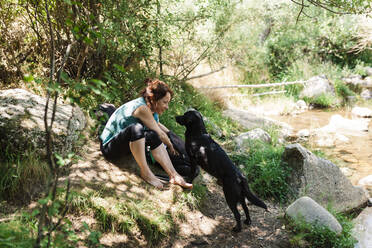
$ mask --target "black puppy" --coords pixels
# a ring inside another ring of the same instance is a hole
[[[176,121],[180,124],[186,126],[185,139],[186,150],[191,160],[192,164],[195,170],[199,166],[207,172],[218,179],[218,181],[222,183],[225,198],[229,207],[233,213],[237,223],[233,229],[236,233],[241,231],[241,217],[237,208],[237,204],[240,202],[244,210],[246,217],[245,224],[249,225],[251,222],[247,205],[246,206],[245,197],[254,204],[267,210],[267,206],[250,191],[246,178],[233,163],[225,152],[211,137],[207,132],[201,114],[195,110],[189,110],[181,116],[176,116]]]

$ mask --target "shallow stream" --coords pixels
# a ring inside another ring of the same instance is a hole
[[[372,174],[372,121],[369,121],[368,132],[357,131],[353,134],[344,134],[349,140],[346,142],[340,142],[331,147],[317,147],[317,145],[310,137],[309,144],[312,150],[320,150],[324,152],[327,158],[340,167],[345,167],[349,169],[343,170],[345,175],[349,178],[353,185],[358,185],[359,180]],[[345,110],[331,111],[311,110],[292,116],[269,116],[272,118],[290,125],[294,129],[293,132],[296,133],[300,130],[307,129],[311,132],[311,131],[328,125],[331,117],[337,114],[345,118],[349,119],[353,118],[350,110],[344,109]],[[370,186],[366,188],[372,193],[372,187]]]

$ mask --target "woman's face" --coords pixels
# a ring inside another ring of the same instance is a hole
[[[154,103],[153,108],[154,106],[154,112],[158,113],[160,115],[166,110],[168,109],[168,105],[171,99],[171,95],[168,91],[165,96]]]

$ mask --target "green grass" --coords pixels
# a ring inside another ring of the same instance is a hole
[[[15,220],[8,222],[0,223],[0,247],[9,248],[17,247],[22,248],[33,247],[33,243],[34,241],[31,230],[25,224],[25,223],[20,220]]]
[[[123,233],[128,235],[129,237],[138,231],[143,235],[147,242],[147,246],[154,246],[166,238],[177,232],[177,228],[175,223],[173,214],[168,211],[164,212],[158,209],[152,201],[144,199],[134,199],[126,198],[122,201],[112,197],[103,195],[98,192],[90,191],[86,193],[78,192],[74,191],[72,197],[70,213],[77,215],[85,214],[89,215],[93,215],[98,222],[98,230],[94,231],[104,232]]]
[[[248,150],[244,153],[234,153],[230,155],[235,164],[241,166],[243,172],[246,176],[252,190],[260,196],[267,199],[271,199],[272,198],[281,203],[285,203],[287,200],[290,193],[290,189],[287,183],[287,178],[289,175],[289,168],[281,161],[281,157],[284,151],[284,147],[280,145],[273,145],[251,140],[248,144]]]
[[[207,187],[205,185],[193,182],[193,187],[191,191],[184,191],[179,194],[175,194],[173,198],[173,200],[174,204],[178,203],[181,207],[188,206],[189,209],[200,209],[203,205],[206,195],[207,191]]]
[[[327,93],[322,93],[321,95],[314,97],[310,98],[305,96],[304,101],[308,103],[306,104],[311,104],[318,108],[327,108],[336,107],[338,104],[337,97],[331,94]]]
[[[290,220],[288,222],[288,229],[292,231],[292,235],[290,238],[290,242],[293,247],[307,247],[311,248],[315,247],[330,248],[353,248],[356,242],[356,240],[352,237],[351,232],[353,225],[350,217],[342,214],[337,214],[333,212],[333,214],[341,225],[343,230],[340,234],[337,234],[326,227],[322,226],[309,224],[302,220],[296,220],[298,221]]]
[[[0,199],[11,200],[28,200],[32,193],[32,189],[34,188],[35,184],[42,185],[46,182],[46,178],[48,177],[49,173],[49,168],[46,162],[40,159],[40,157],[34,151],[30,150],[26,150],[21,154],[11,154],[5,151],[5,159],[0,161]]]

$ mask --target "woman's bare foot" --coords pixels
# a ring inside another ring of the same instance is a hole
[[[192,184],[185,182],[185,180],[179,175],[177,174],[173,176],[170,179],[170,183],[178,185],[184,188],[190,189],[194,186]]]
[[[159,189],[163,189],[163,185],[162,181],[153,175],[147,175],[143,173],[141,173],[141,176],[145,181]]]

